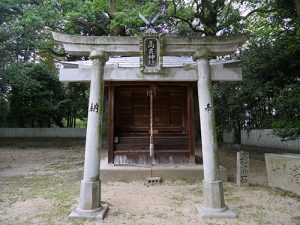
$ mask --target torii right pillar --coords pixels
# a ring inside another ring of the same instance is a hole
[[[197,86],[198,88],[199,110],[200,114],[201,136],[202,143],[203,165],[204,172],[203,189],[204,201],[203,205],[197,205],[197,208],[203,218],[233,218],[231,219],[237,218],[237,215],[225,205],[223,187],[222,181],[220,177],[219,166],[217,151],[217,142],[214,110],[212,91],[211,77],[209,60],[211,59],[212,53],[209,48],[204,47],[193,54],[193,60],[197,62],[198,72],[198,82]]]

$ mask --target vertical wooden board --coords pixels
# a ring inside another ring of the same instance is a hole
[[[113,153],[114,149],[114,142],[113,144],[114,138],[114,87],[113,87],[110,82],[109,89],[109,112],[108,119],[109,117],[108,132],[108,163],[113,163],[113,157],[114,159]]]
[[[195,129],[194,124],[194,107],[193,103],[194,101],[193,97],[194,95],[193,91],[193,87],[191,84],[188,88],[188,94],[187,98],[188,106],[188,121],[189,139],[189,145],[190,159],[193,160],[194,160],[195,156],[195,151],[194,146],[195,148],[194,139],[194,133]]]
[[[116,96],[118,105],[117,108],[117,126],[121,128],[125,128],[129,126],[132,126],[133,121],[132,120],[133,109],[132,108],[132,91],[124,89],[119,89],[117,90],[117,94]]]

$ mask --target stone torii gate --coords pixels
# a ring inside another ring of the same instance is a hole
[[[140,56],[143,43],[146,39],[138,37],[100,37],[74,36],[52,32],[54,40],[62,44],[64,48],[70,55],[89,56],[92,61],[91,69],[87,68],[80,68],[71,75],[61,71],[61,80],[90,80],[90,91],[84,167],[84,174],[80,189],[80,202],[78,208],[69,217],[98,218],[103,219],[108,209],[108,205],[101,202],[100,159],[100,151],[102,131],[102,121],[104,86],[104,80],[117,81],[123,80],[146,81],[197,81],[202,141],[203,164],[204,172],[203,189],[204,201],[203,205],[197,207],[203,218],[236,218],[236,214],[229,209],[224,203],[223,185],[220,176],[218,159],[214,109],[212,98],[212,80],[240,80],[241,68],[226,69],[224,64],[210,65],[210,59],[215,56],[223,56],[232,54],[246,41],[246,37],[242,36],[220,37],[167,37],[155,36],[158,42],[156,46],[160,51],[156,56],[158,60],[152,69],[151,64],[141,64],[142,69],[122,68],[105,66],[110,56]],[[163,68],[163,56],[186,56],[192,58],[196,65],[185,65],[181,68]],[[78,72],[85,74],[80,79]]]

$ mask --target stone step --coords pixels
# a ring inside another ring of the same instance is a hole
[[[145,181],[149,177],[161,177],[162,181],[171,180],[171,181],[178,180],[191,181],[200,182],[204,179],[203,170],[203,166],[194,164],[180,164],[168,165],[160,164],[152,166],[148,165],[141,166],[141,165],[136,166],[132,165],[128,166],[115,166],[112,164],[107,164],[107,158],[105,158],[101,160],[100,179],[103,181],[124,181],[128,182],[133,181]],[[221,179],[226,182],[227,180],[227,172],[225,167],[220,166],[220,171]],[[83,176],[83,169],[77,171],[77,175],[81,180]]]

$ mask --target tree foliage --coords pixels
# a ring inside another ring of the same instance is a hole
[[[67,123],[66,126],[71,127],[76,127],[76,120],[79,119],[82,121],[85,121],[87,117],[87,113],[88,93],[88,84],[86,83],[70,83],[66,85],[65,89],[65,93],[64,110]]]
[[[234,128],[237,133],[239,128],[248,129],[258,129],[273,128],[275,134],[279,136],[284,140],[295,139],[299,137],[299,110],[300,106],[299,101],[299,86],[300,78],[299,74],[300,60],[300,45],[299,24],[297,20],[295,2],[293,1],[275,1],[268,5],[268,13],[260,11],[257,16],[248,22],[248,28],[252,34],[247,46],[241,52],[240,58],[242,63],[243,73],[243,82],[236,84],[216,84],[216,98],[218,110],[217,119],[219,123],[219,129],[224,130],[229,127]]]
[[[234,9],[234,1],[219,0],[211,1],[207,0],[201,1],[193,1],[175,0],[171,0],[168,9],[168,15],[175,19],[179,28],[184,28],[187,24],[189,29],[190,29],[196,33],[207,36],[215,36],[218,32],[227,33],[232,32],[234,26],[234,29],[237,28],[238,24],[241,19],[240,11]]]
[[[145,26],[144,22],[137,16],[140,12],[150,21],[156,14],[161,13],[158,19],[154,24],[154,28],[160,32],[173,35],[191,35],[214,36],[242,33],[250,33],[250,39],[238,56],[230,56],[242,59],[244,81],[240,83],[214,83],[217,123],[220,132],[233,127],[237,131],[241,129],[266,128],[274,128],[274,132],[284,139],[295,138],[299,136],[299,104],[300,28],[300,7],[299,0],[153,0],[149,1],[139,0],[83,0],[79,1],[67,0],[21,0],[1,0],[0,5],[0,111],[1,126],[8,126],[7,117],[19,119],[14,122],[14,126],[49,126],[49,122],[60,126],[65,119],[67,126],[76,126],[76,119],[82,119],[86,118],[87,96],[88,86],[84,84],[60,84],[57,80],[56,63],[61,60],[81,60],[81,58],[71,57],[56,47],[52,40],[49,30],[72,34],[92,36],[111,35],[139,35],[141,27]],[[36,65],[37,61],[42,65]]]
[[[17,63],[10,66],[7,71],[9,78],[9,82],[11,90],[8,97],[9,102],[10,112],[8,116],[10,119],[12,126],[21,127],[50,127],[52,121],[58,126],[63,126],[62,121],[63,105],[61,104],[64,98],[61,83],[58,81],[57,74],[42,64],[31,64]]]

